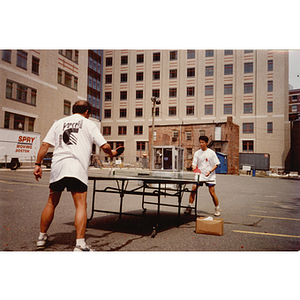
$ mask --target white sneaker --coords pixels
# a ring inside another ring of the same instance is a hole
[[[48,239],[48,237],[46,234],[44,237],[40,239],[39,237],[37,241],[36,245],[37,243],[37,248],[44,248]]]
[[[215,211],[214,215],[216,216],[220,216],[221,214],[221,210],[219,206],[217,206],[216,208],[215,206]]]
[[[84,248],[79,245],[76,245],[74,249],[74,252],[81,251],[88,251],[95,252],[95,250],[92,250],[90,246],[86,245],[86,247]]]

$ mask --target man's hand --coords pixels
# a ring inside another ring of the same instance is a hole
[[[42,170],[41,166],[36,165],[33,173],[35,176],[35,178],[38,182],[40,177],[41,179],[42,177]]]

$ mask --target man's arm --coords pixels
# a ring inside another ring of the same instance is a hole
[[[41,146],[40,147],[37,157],[36,163],[34,171],[35,178],[38,182],[40,177],[41,179],[42,177],[42,170],[41,165],[45,156],[47,153],[50,146],[50,144],[43,142]]]
[[[102,145],[101,148],[106,154],[108,154],[111,158],[117,155],[117,151],[116,150],[112,150],[110,144],[106,143]]]
[[[211,174],[211,173],[215,171],[215,170],[218,166],[219,165],[214,165],[212,169],[204,175],[207,177]]]

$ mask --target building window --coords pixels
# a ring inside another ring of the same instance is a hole
[[[12,99],[13,91],[13,82],[9,80],[7,80],[6,83],[6,98]]]
[[[195,94],[195,88],[193,87],[187,87],[187,97],[192,96],[196,95]]]
[[[224,75],[234,74],[233,73],[233,64],[227,64],[229,65],[224,65]]]
[[[224,84],[224,94],[232,94],[233,92],[233,84]]]
[[[156,107],[155,110],[155,117],[159,117],[159,111],[160,113],[159,107]]]
[[[273,133],[273,122],[267,122],[267,133]]]
[[[143,81],[143,72],[137,72],[136,75],[136,81]]]
[[[207,105],[205,105],[205,115],[213,115],[213,105],[211,104]]]
[[[213,85],[208,85],[210,86],[205,86],[205,94],[206,96],[211,95],[213,95]]]
[[[106,68],[108,66],[112,66],[113,62],[113,58],[111,57],[106,57]]]
[[[224,55],[233,55],[233,50],[224,50]]]
[[[244,53],[253,53],[253,50],[244,50]]]
[[[172,98],[177,97],[177,88],[170,88],[169,91],[169,97]]]
[[[253,62],[249,62],[251,63],[244,63],[244,73],[253,73]]]
[[[243,123],[243,134],[250,134],[254,133],[254,123]]]
[[[134,135],[142,135],[143,133],[143,126],[134,126]]]
[[[65,73],[65,81],[64,83],[66,86],[71,88],[72,86],[72,75],[66,72]]]
[[[172,138],[178,139],[177,138],[179,137],[179,133],[178,130],[173,130]]]
[[[244,103],[243,108],[243,110],[244,114],[248,114],[253,112],[253,104],[251,103]]]
[[[213,57],[214,55],[214,50],[206,50],[205,53],[205,57]]]
[[[112,74],[107,74],[109,75],[105,75],[105,84],[111,84],[112,82]]]
[[[74,76],[74,88],[77,92],[78,88],[78,77]]]
[[[137,54],[137,63],[143,63],[144,61],[144,54]]]
[[[136,93],[136,99],[143,99],[143,90],[137,90]]]
[[[25,130],[25,117],[20,115],[15,114],[14,117],[14,128],[12,129],[17,130]]]
[[[118,129],[118,135],[126,135],[127,133],[127,127],[125,126],[119,126]]]
[[[153,89],[152,92],[152,97],[154,97],[159,98],[160,96],[160,90],[158,89]]]
[[[272,113],[273,111],[273,101],[268,101],[267,104],[267,111],[268,113]]]
[[[170,51],[170,60],[177,60],[177,51]]]
[[[186,140],[188,141],[192,140],[192,135],[191,131],[186,131]]]
[[[5,112],[4,129],[5,128],[9,128],[10,126],[9,127],[10,123],[10,113],[9,112]]]
[[[194,115],[194,106],[187,106],[186,109],[186,115],[189,116]]]
[[[125,56],[121,56],[121,65],[127,65],[128,63],[128,56],[127,55]]]
[[[105,92],[105,101],[111,101],[112,94],[110,93],[112,92]]]
[[[62,85],[62,70],[60,69],[58,69],[58,83],[61,83]]]
[[[269,92],[273,92],[273,81],[268,81],[267,90]]]
[[[173,106],[171,107],[169,107],[169,116],[176,116],[177,112],[177,107]]]
[[[72,60],[72,50],[66,50],[65,54],[68,59]]]
[[[77,50],[75,50],[75,58],[74,59],[75,63],[77,63],[78,65],[79,59],[79,51]]]
[[[224,114],[232,114],[232,104],[224,104]]]
[[[122,83],[127,82],[127,73],[121,73],[120,76],[120,82]]]
[[[24,102],[27,102],[27,87],[24,86],[20,84],[17,84],[17,100]]]
[[[104,118],[109,119],[107,118],[111,118],[111,109],[105,109],[104,112]]]
[[[153,62],[159,62],[160,60],[160,52],[155,52],[157,53],[153,53]]]
[[[67,115],[71,115],[71,102],[66,100],[64,100],[64,114]]]
[[[273,71],[273,60],[268,60],[268,71]]]
[[[213,76],[214,74],[214,67],[212,66],[206,66],[205,69],[205,76]]]
[[[177,69],[173,69],[175,70],[170,70],[169,73],[169,78],[172,79],[176,79],[177,77]]]
[[[292,95],[292,101],[297,101],[298,98],[297,95]]]
[[[187,50],[187,59],[191,59],[195,58],[195,50]]]
[[[144,142],[136,142],[137,148],[136,146],[136,151],[145,151],[146,147],[146,143]]]
[[[252,82],[250,83],[244,83],[244,93],[253,93],[253,83]]]
[[[103,129],[103,135],[107,135],[105,136],[111,135],[111,126],[104,126]]]
[[[143,108],[136,108],[136,111],[135,116],[138,117],[143,117]]]
[[[153,71],[153,80],[160,80],[160,71]]]
[[[242,144],[243,144],[242,148],[243,146],[243,151],[248,152],[253,152],[254,150],[254,141],[243,141]]]
[[[126,108],[122,108],[121,110],[120,108],[120,118],[126,118],[127,116],[127,109]]]
[[[291,108],[291,112],[297,112],[298,110],[298,106],[296,105],[292,105]]]
[[[33,73],[37,75],[39,74],[39,58],[37,58],[33,56],[32,59],[32,73]]]
[[[27,70],[27,54],[26,52],[21,50],[17,50],[17,66],[19,67]]]
[[[34,125],[35,119],[33,118],[29,118],[28,121],[28,131],[33,132],[34,130]]]
[[[195,68],[188,68],[187,71],[187,77],[195,77]]]
[[[120,91],[120,100],[127,100],[127,91]]]
[[[2,60],[6,61],[7,62],[11,63],[11,50],[2,50]]]
[[[206,134],[205,135],[205,130],[199,130],[199,136],[205,136]]]
[[[79,52],[80,51],[76,50],[73,52],[73,50],[58,50],[59,54],[62,55],[78,64]],[[73,58],[73,53],[74,53],[74,57]]]
[[[31,102],[29,102],[33,105],[37,105],[36,104],[37,90],[33,89],[31,89]]]

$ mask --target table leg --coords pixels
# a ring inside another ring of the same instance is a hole
[[[120,206],[119,215],[119,219],[121,219],[122,213],[123,200],[124,196],[124,190],[125,180],[122,180],[122,184],[121,191],[119,188],[120,196]]]
[[[161,189],[161,183],[159,183],[158,186],[158,196],[157,211],[156,224],[153,228],[152,235],[151,233],[151,238],[154,238],[156,236],[158,227],[159,226],[160,216],[160,205]]]
[[[92,204],[92,212],[90,217],[87,221],[87,227],[89,222],[93,217],[94,211],[95,198],[95,195],[96,191],[95,193],[96,187],[96,180],[94,180],[93,189]]]

